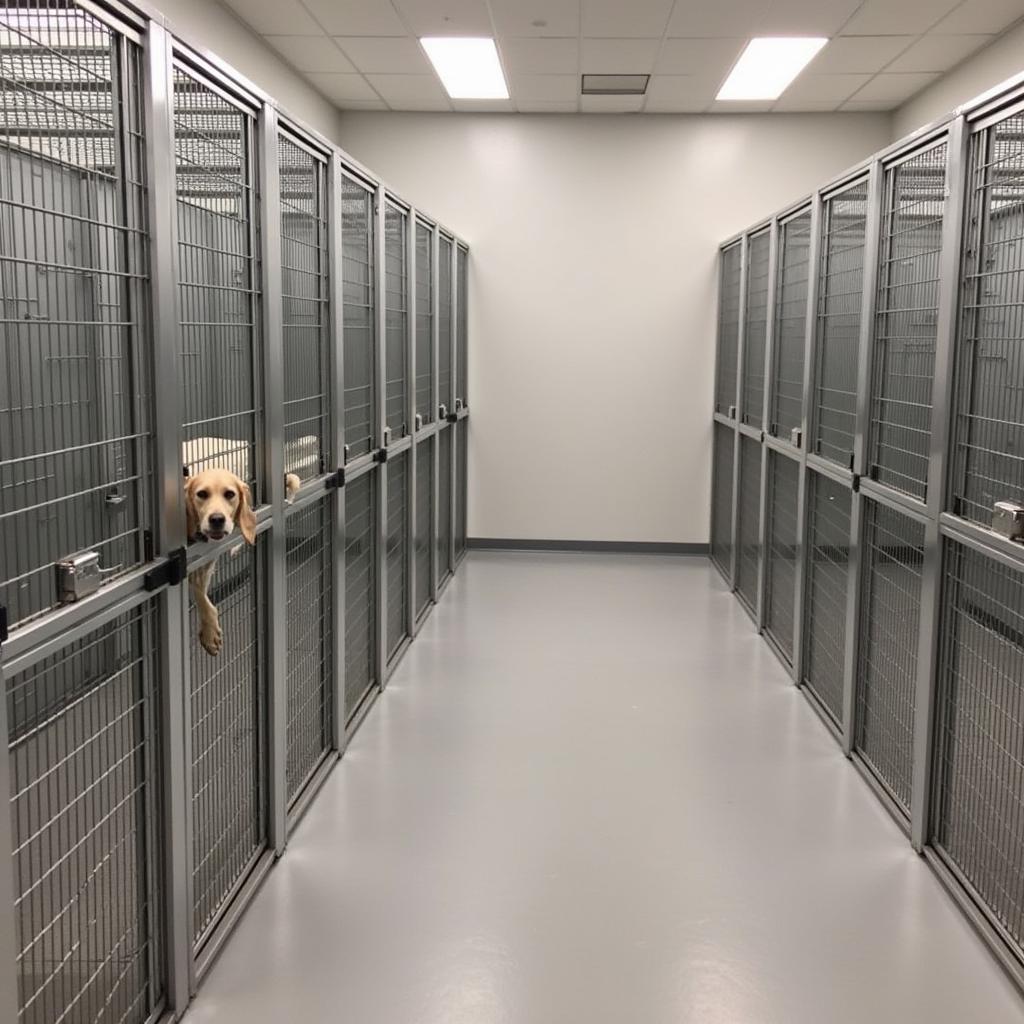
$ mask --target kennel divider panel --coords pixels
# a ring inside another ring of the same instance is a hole
[[[219,556],[208,596],[218,608],[225,646],[219,656],[211,658],[199,644],[199,618],[191,602],[188,640],[191,660],[191,769],[193,944],[198,953],[209,939],[268,845],[269,814],[268,739],[268,648],[266,615],[268,542],[264,531],[254,547],[237,545]]]
[[[40,21],[27,9],[1,12],[0,68],[7,100],[0,109],[0,355],[4,371],[0,379],[0,599],[12,627],[44,614],[57,603],[53,562],[94,549],[113,578],[146,562],[153,528],[152,375],[153,330],[150,316],[148,194],[143,107],[143,49],[91,13],[70,3]]]
[[[822,236],[819,268],[811,416],[811,443],[808,449],[846,469],[852,469],[857,427],[858,369],[864,296],[864,277],[868,220],[869,180],[866,176],[822,200]]]
[[[453,475],[453,446],[454,430],[450,425],[444,424],[437,435],[438,450],[437,511],[435,570],[437,585],[442,585],[452,573],[453,556],[452,543],[453,517],[452,487]]]
[[[409,635],[407,616],[409,577],[408,567],[409,535],[408,507],[410,486],[409,452],[405,451],[389,460],[386,465],[387,479],[386,540],[386,660],[390,664]]]
[[[1014,569],[977,550],[952,539],[945,543],[940,667],[939,671],[931,844],[970,891],[1020,964],[1024,961],[1024,882],[1021,871],[1021,852],[1024,847],[1024,722],[1020,681],[1024,680],[1024,565]]]
[[[765,555],[765,632],[788,662],[792,664],[794,653],[796,582],[798,555],[798,530],[797,513],[801,468],[800,462],[769,449],[768,456],[768,485],[767,498],[768,518],[766,535],[768,546]]]
[[[806,582],[803,636],[805,652],[802,662],[802,681],[841,732],[844,725],[844,686],[846,667],[846,636],[851,546],[852,492],[844,485],[822,474],[810,471],[808,481],[808,506]]]
[[[770,289],[771,284],[770,267],[772,228],[768,227],[750,236],[747,247],[748,265],[746,280],[747,295],[745,309],[742,394],[741,392],[741,422],[759,429],[763,427],[763,414]]]
[[[721,251],[719,258],[719,297],[716,352],[715,412],[727,416],[733,416],[737,398],[741,304],[742,259],[743,242],[736,242]]]
[[[345,460],[353,460],[377,448],[377,421],[378,409],[376,393],[377,353],[376,223],[374,190],[345,172],[342,178],[341,225],[344,303],[343,311]]]
[[[762,448],[759,441],[740,434],[739,496],[736,504],[738,549],[736,593],[755,617],[758,613],[758,592],[761,555],[760,525],[761,501]]]
[[[46,1024],[54,1020],[87,1020],[105,1024],[143,1024],[159,1015],[167,996],[165,965],[162,753],[164,729],[160,713],[160,617],[156,599],[151,598],[83,628],[76,639],[46,645],[35,662],[5,674],[6,777],[10,810],[4,825],[10,827],[15,902],[10,922],[18,949],[16,999],[18,1024]]]
[[[727,582],[731,582],[733,558],[733,469],[736,439],[735,429],[715,421],[713,425],[712,465],[712,496],[710,546],[710,557]]]
[[[410,432],[408,417],[409,393],[409,248],[408,213],[385,197],[383,222],[384,240],[384,256],[385,332],[384,344],[385,426],[390,432],[390,444],[398,441]]]
[[[432,423],[436,420],[437,404],[435,397],[435,384],[436,368],[434,354],[434,330],[435,326],[434,283],[435,276],[434,229],[417,219],[415,226],[416,242],[415,271],[415,339],[416,345],[415,360],[416,374],[415,409],[423,425]]]
[[[1024,230],[1024,112],[1018,111],[972,134],[969,145],[967,210],[963,251],[961,316],[956,346],[956,377],[951,488],[952,512],[973,522],[990,526],[993,503],[1004,500],[1024,505],[1024,252],[1020,240]]]
[[[232,101],[198,71],[176,60],[173,72],[178,260],[179,318],[183,391],[185,452],[182,458],[190,476],[210,467],[227,467],[249,484],[255,505],[263,501],[263,409],[262,296],[259,278],[260,229],[256,169],[256,112]]]
[[[933,391],[939,323],[940,276],[946,196],[947,143],[944,139],[884,169],[877,303],[871,349],[870,407],[867,474],[880,483],[924,501],[927,495],[931,443]]]
[[[455,426],[455,440],[456,452],[455,467],[453,541],[454,561],[456,568],[467,552],[468,476],[468,441],[469,423],[468,419],[460,419]]]
[[[280,129],[277,142],[281,246],[282,329],[284,372],[284,472],[295,473],[304,481],[323,474],[333,462],[329,434],[331,425],[330,364],[331,323],[330,256],[328,241],[328,162],[285,129]]]
[[[418,442],[416,449],[416,502],[415,547],[415,596],[414,603],[416,620],[419,621],[430,607],[434,590],[434,576],[433,569],[435,512],[434,508],[435,462],[434,447],[436,443],[436,437],[428,437]]]
[[[452,240],[443,234],[439,234],[438,255],[438,350],[437,354],[438,368],[438,403],[445,408],[446,413],[455,411],[455,384],[452,371],[453,365],[454,334],[453,307],[453,272],[454,252]]]
[[[371,692],[378,684],[377,643],[378,617],[377,584],[377,494],[380,469],[374,468],[346,484],[345,489],[346,528],[345,533],[345,703],[347,724],[351,724]]]
[[[333,660],[334,636],[333,563],[334,559],[333,514],[330,498],[321,498],[290,513],[287,517],[287,735],[286,794],[289,806],[293,806],[307,784],[334,749],[333,724]]]
[[[456,246],[456,300],[457,306],[455,355],[456,385],[455,410],[468,409],[468,251],[461,243]]]

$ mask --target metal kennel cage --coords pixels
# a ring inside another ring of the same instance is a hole
[[[720,264],[718,333],[716,370],[715,411],[732,418],[735,414],[738,366],[738,347],[741,310],[743,252],[742,244],[737,243],[723,251]]]
[[[408,280],[408,252],[409,246],[408,213],[387,198],[384,203],[383,231],[385,316],[384,372],[385,386],[384,406],[386,430],[390,432],[390,441],[397,441],[409,433],[408,408],[409,366],[408,343],[408,307],[409,303]]]
[[[765,632],[788,662],[792,662],[794,654],[794,624],[796,593],[798,531],[798,502],[800,482],[800,465],[795,460],[779,452],[769,450],[767,468],[767,507],[765,566]]]
[[[386,555],[386,638],[385,657],[388,664],[396,657],[409,635],[408,608],[410,574],[407,555],[409,546],[410,457],[407,450],[388,461],[386,468],[387,504],[385,525]]]
[[[453,443],[454,431],[450,428],[441,430],[438,435],[438,476],[437,489],[438,493],[436,539],[435,573],[438,586],[442,585],[453,572],[452,556],[453,502]]]
[[[415,271],[416,275],[415,295],[416,379],[415,403],[417,422],[420,426],[434,422],[436,415],[436,405],[434,393],[435,370],[434,353],[434,229],[418,220],[415,227],[416,247]]]
[[[433,563],[434,559],[435,491],[435,468],[434,447],[437,439],[432,437],[419,442],[416,452],[416,517],[414,542],[415,580],[414,608],[416,621],[420,621],[428,610],[433,597],[434,585]]]
[[[444,411],[441,416],[442,421],[449,410],[455,411],[454,380],[452,375],[453,355],[453,317],[452,313],[453,283],[452,265],[453,259],[453,242],[447,237],[440,233],[438,244],[438,349],[437,353],[438,369],[438,400]]]
[[[456,384],[455,409],[460,412],[468,406],[468,251],[463,245],[457,245],[456,268],[457,323],[456,346]]]
[[[741,423],[762,429],[765,377],[765,366],[769,310],[771,231],[770,227],[750,237],[748,254],[749,266],[746,282],[742,391],[741,396]]]
[[[344,690],[346,723],[350,725],[378,683],[377,656],[377,606],[378,576],[377,541],[377,485],[379,474],[367,472],[345,486],[345,681]]]
[[[762,448],[760,443],[746,436],[739,435],[739,493],[736,509],[737,520],[736,537],[737,550],[736,569],[736,593],[752,614],[758,615],[760,570]]]
[[[731,580],[733,573],[733,500],[735,433],[730,427],[716,422],[713,427],[712,501],[711,522],[711,554],[712,560],[726,579]]]
[[[153,525],[152,380],[146,171],[142,114],[143,52],[138,43],[81,8],[53,3],[0,9],[0,317],[0,600],[12,629],[57,606],[64,594],[56,564],[89,552],[106,581],[128,572],[150,558]]]
[[[457,424],[455,430],[456,459],[455,470],[455,503],[453,532],[454,536],[454,558],[456,566],[467,551],[467,522],[468,504],[467,481],[468,457],[468,421],[462,418]]]

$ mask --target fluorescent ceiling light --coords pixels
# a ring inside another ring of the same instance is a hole
[[[750,41],[717,95],[718,100],[772,100],[777,99],[827,42],[826,38],[800,37],[796,38],[762,37]]]
[[[437,37],[426,37],[420,41],[451,99],[508,99],[509,93],[493,38]]]

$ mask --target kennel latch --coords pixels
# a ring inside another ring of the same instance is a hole
[[[98,551],[88,551],[61,560],[55,563],[57,598],[59,603],[73,603],[98,591],[105,578],[121,570],[121,565],[105,569],[100,566],[100,555]]]
[[[1004,501],[995,503],[993,507],[991,528],[994,532],[1011,540],[1020,542],[1024,541],[1024,506],[1010,502]]]
[[[152,592],[164,586],[176,586],[184,580],[187,574],[187,557],[185,548],[181,547],[172,551],[167,558],[159,565],[147,572],[144,578],[144,589],[148,592]]]
[[[333,473],[327,476],[324,481],[324,486],[326,490],[341,489],[345,484],[345,469],[343,467],[338,469]]]

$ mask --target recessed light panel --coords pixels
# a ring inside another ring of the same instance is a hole
[[[778,98],[828,41],[826,38],[810,37],[765,37],[752,39],[745,49],[717,95],[718,100],[731,101],[773,100]]]
[[[447,37],[425,37],[420,41],[451,99],[508,99],[509,93],[493,38]]]

